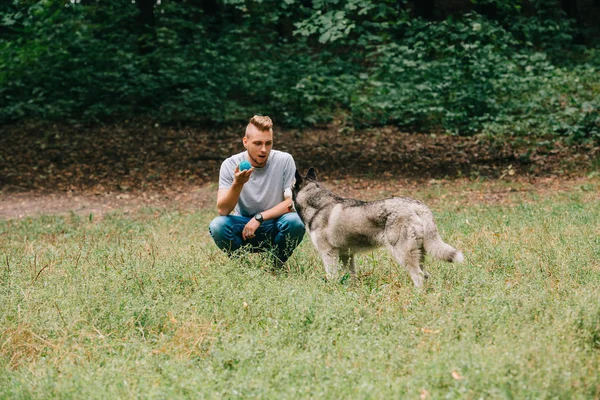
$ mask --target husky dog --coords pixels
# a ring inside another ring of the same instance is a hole
[[[292,196],[295,208],[305,225],[313,243],[322,258],[328,279],[336,277],[338,273],[338,260],[349,267],[351,275],[355,275],[354,253],[384,246],[389,249],[394,257],[409,273],[416,287],[420,287],[427,276],[422,269],[422,263],[426,252],[438,259],[457,263],[463,261],[463,254],[443,241],[438,232],[431,210],[424,203],[405,197],[395,197],[369,202],[340,197],[323,188],[318,182],[314,168],[310,168],[304,179],[296,170],[296,179],[292,189]]]

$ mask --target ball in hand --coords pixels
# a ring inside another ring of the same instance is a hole
[[[239,169],[240,171],[244,171],[250,169],[252,167],[249,161],[245,160],[243,160],[239,165]]]

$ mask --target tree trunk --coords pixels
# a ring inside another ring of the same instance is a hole
[[[562,0],[562,8],[565,13],[571,18],[573,18],[577,20],[581,20],[580,19],[578,8],[577,0]]]
[[[211,16],[216,16],[219,11],[219,6],[216,0],[200,0],[199,3],[200,8],[203,10],[206,15]]]
[[[579,1],[577,0],[562,0],[562,8],[569,18],[575,19],[576,23],[577,31],[575,36],[573,40],[575,44],[586,44],[586,39],[583,33],[584,23],[580,12]]]
[[[423,18],[427,20],[434,20],[434,16],[435,0],[415,0],[414,4],[414,8],[416,16]]]
[[[141,55],[149,54],[154,50],[156,33],[155,30],[155,19],[154,10],[155,0],[137,0],[139,12],[138,22],[139,26],[139,51]]]

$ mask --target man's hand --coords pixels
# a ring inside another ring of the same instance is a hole
[[[239,197],[245,183],[247,183],[254,169],[255,168],[250,168],[249,170],[239,171],[239,164],[234,171],[234,178],[231,186],[227,189],[219,189],[217,193],[217,209],[220,216],[228,215],[235,207],[239,199]]]
[[[254,238],[256,230],[260,227],[261,224],[254,218],[252,218],[245,226],[242,232],[242,236],[244,240],[248,240]]]
[[[239,169],[239,165],[235,168],[234,175],[234,180],[233,184],[236,185],[236,184],[242,186],[246,183],[247,183],[254,169],[253,167],[247,170],[241,171]]]

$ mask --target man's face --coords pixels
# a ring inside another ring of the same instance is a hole
[[[253,167],[265,167],[269,155],[273,145],[273,134],[269,131],[262,131],[251,124],[247,126],[246,134],[243,139],[244,146],[247,148],[250,161]]]

